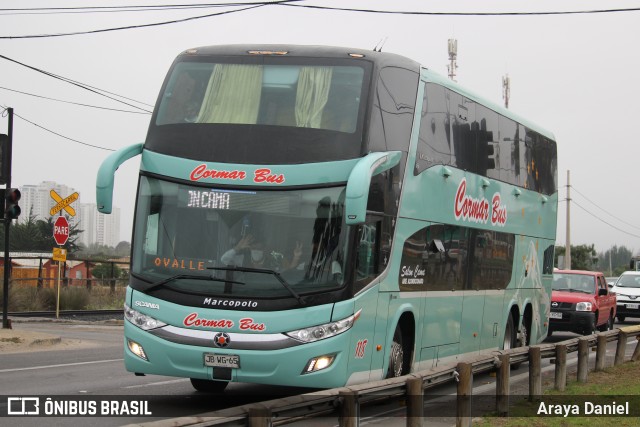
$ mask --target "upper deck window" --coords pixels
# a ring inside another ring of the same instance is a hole
[[[356,66],[314,65],[284,65],[184,62],[180,62],[174,68],[161,99],[155,125],[188,123],[199,124],[234,124],[280,126],[321,129],[350,133],[356,132],[360,108],[364,72],[363,68]]]

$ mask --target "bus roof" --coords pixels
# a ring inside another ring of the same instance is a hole
[[[232,56],[264,55],[273,56],[325,58],[353,58],[366,60],[372,62],[378,66],[395,66],[414,70],[415,72],[419,72],[420,64],[415,61],[403,56],[391,53],[345,47],[310,45],[286,45],[264,44],[235,44],[233,45],[218,45],[198,47],[182,52],[180,56],[187,55],[209,55]]]

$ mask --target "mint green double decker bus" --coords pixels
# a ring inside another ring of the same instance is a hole
[[[409,59],[389,53],[332,47],[281,45],[228,45],[190,49],[177,56],[163,84],[145,142],[116,151],[105,160],[97,176],[97,199],[100,212],[110,213],[115,170],[127,159],[141,155],[132,244],[131,273],[126,296],[124,337],[126,369],[138,375],[155,374],[189,378],[196,390],[221,393],[230,382],[330,388],[404,375],[486,352],[541,342],[547,335],[557,211],[557,152],[553,134],[474,94]]]

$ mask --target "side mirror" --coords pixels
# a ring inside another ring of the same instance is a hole
[[[112,206],[114,179],[115,173],[119,166],[129,159],[142,153],[143,148],[143,144],[139,143],[116,151],[107,157],[101,165],[98,171],[96,182],[96,202],[98,211],[106,214],[110,214],[112,210]]]
[[[600,296],[604,296],[608,295],[608,289],[600,288],[599,287],[598,294]]]
[[[352,170],[347,181],[345,206],[346,220],[346,224],[351,225],[355,225],[364,223],[366,219],[366,211],[371,180],[372,177],[393,167],[399,163],[402,155],[401,151],[392,151],[388,152],[378,152],[370,153],[358,161]]]

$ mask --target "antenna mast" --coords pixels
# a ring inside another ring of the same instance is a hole
[[[449,62],[448,67],[448,77],[455,82],[456,81],[455,76],[456,78],[456,71],[458,67],[456,62],[457,58],[457,39],[448,39],[448,51],[450,64]]]
[[[509,109],[510,88],[510,78],[508,74],[506,74],[502,79],[503,93],[503,97],[505,104],[505,108]]]

